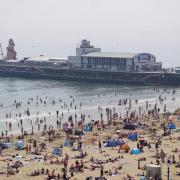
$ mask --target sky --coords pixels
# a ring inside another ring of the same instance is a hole
[[[4,53],[5,53],[9,38],[13,38],[16,45],[15,48],[16,49],[18,58],[43,55],[53,57],[61,57],[67,58],[68,55],[75,55],[75,49],[80,43],[82,39],[89,39],[93,45],[97,47],[101,47],[102,51],[113,52],[131,52],[135,53],[148,52],[154,54],[159,62],[162,60],[164,67],[180,66],[180,0],[0,0],[0,41],[3,47]]]

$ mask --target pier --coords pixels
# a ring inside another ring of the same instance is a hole
[[[141,85],[180,85],[180,74],[172,73],[150,72],[152,73],[140,72],[128,72],[130,73],[124,72],[110,72],[104,71],[76,69],[65,68],[43,67],[24,66],[23,64],[9,65],[5,64],[0,64],[0,76],[7,77],[18,77],[22,78],[41,79],[67,80],[72,81],[83,81],[87,82],[106,83],[120,84]]]

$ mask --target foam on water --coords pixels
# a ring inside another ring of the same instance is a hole
[[[151,102],[155,101],[153,102],[157,101],[157,100],[153,98],[154,99],[144,99],[138,100],[139,103],[148,102],[146,101]]]
[[[18,120],[16,119],[0,119],[0,122],[9,122],[14,123]]]

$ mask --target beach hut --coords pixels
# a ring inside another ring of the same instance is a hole
[[[23,140],[20,140],[16,141],[15,145],[16,149],[24,149],[25,148],[25,144]]]
[[[131,149],[130,154],[134,154],[137,155],[141,153],[140,149],[136,148],[132,148],[134,149]]]
[[[52,154],[55,156],[60,156],[62,154],[62,150],[58,147],[56,147],[55,149],[54,147]]]
[[[130,134],[129,133],[128,138],[129,140],[136,141],[138,138],[138,134],[134,133]]]
[[[152,164],[148,164],[150,165],[146,165],[146,177],[149,178],[160,180],[162,179],[162,167],[158,165]]]

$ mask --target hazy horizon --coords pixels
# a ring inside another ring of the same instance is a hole
[[[74,55],[76,46],[80,44],[80,42],[83,38],[90,40],[95,47],[101,47],[102,51],[123,52],[136,52],[134,53],[148,52],[153,54],[157,57],[157,61],[162,61],[164,66],[180,66],[179,55],[180,57],[180,34],[180,22],[178,18],[180,17],[180,0],[125,0],[41,0],[33,0],[29,1],[23,0],[0,0],[0,20],[1,24],[0,33],[0,42],[2,45],[5,54],[9,38],[13,38],[16,45],[15,49],[17,53],[18,58],[42,55],[53,57],[63,57],[67,58],[68,55]]]

